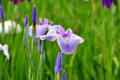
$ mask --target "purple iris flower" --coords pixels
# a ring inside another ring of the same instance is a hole
[[[63,80],[66,80],[66,73],[67,72],[63,71]]]
[[[36,14],[36,6],[34,4],[33,11],[32,20],[35,24],[37,19]]]
[[[47,39],[51,41],[55,41],[57,39],[58,46],[59,46],[62,52],[62,53],[67,54],[72,54],[76,49],[78,45],[79,44],[84,42],[84,40],[80,37],[73,33],[71,29],[67,29],[66,33],[63,28],[59,25],[54,25],[56,26],[50,27],[51,29],[50,28],[47,34],[47,35],[40,36],[40,39],[43,40]]]
[[[13,4],[18,4],[20,2],[24,2],[24,0],[10,0],[8,1],[15,3]],[[31,0],[28,0],[29,3]]]
[[[58,73],[56,72],[61,72],[62,70],[61,59],[62,53],[58,53],[55,66],[54,71],[54,72]]]
[[[27,28],[28,24],[28,16],[26,14],[25,19],[24,29],[25,28]]]
[[[0,5],[0,9],[1,15],[1,19],[4,20],[4,11],[2,5]]]
[[[107,6],[107,8],[110,8],[112,4],[112,1],[115,5],[116,7],[118,4],[117,0],[102,0],[102,4],[103,6]]]
[[[41,18],[39,19],[40,25],[36,25],[36,38],[38,38],[43,35],[45,34],[48,29],[48,27],[49,27],[53,26],[48,24],[48,20],[46,19],[45,18],[43,23]],[[30,26],[29,29],[29,35],[32,36],[32,30],[33,32],[32,27],[33,26]]]
[[[4,54],[7,58],[9,61],[10,57],[8,51],[8,45],[4,45],[3,47],[0,43],[0,50],[3,50]]]

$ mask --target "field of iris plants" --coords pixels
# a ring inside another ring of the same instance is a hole
[[[120,0],[0,0],[0,80],[120,80],[120,4]]]

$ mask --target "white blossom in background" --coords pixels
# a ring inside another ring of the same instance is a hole
[[[22,30],[19,24],[15,24],[17,23],[14,21],[9,20],[4,22],[5,28],[5,33],[8,34],[12,32],[20,33]],[[0,35],[2,32],[2,24],[0,22]]]
[[[85,2],[89,2],[89,0],[84,0]]]
[[[8,45],[6,44],[2,46],[0,43],[0,50],[3,50],[4,54],[7,58],[9,61],[10,57],[8,51]]]

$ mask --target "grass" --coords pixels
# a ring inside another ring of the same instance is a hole
[[[39,17],[49,19],[49,21],[53,21],[55,23],[53,24],[58,24],[62,25],[65,29],[70,28],[74,31],[73,32],[80,36],[84,38],[85,42],[84,43],[79,45],[75,52],[71,55],[65,55],[65,67],[67,80],[119,80],[120,78],[119,73],[120,75],[120,21],[120,5],[116,7],[112,5],[111,9],[107,9],[106,7],[103,8],[100,0],[97,0],[86,2],[83,0],[68,0],[70,1],[64,0],[35,0],[29,3],[26,1],[17,5],[15,5],[11,3],[7,0],[2,0],[2,4],[4,9],[5,16],[5,20],[14,20],[21,25],[22,29],[25,29],[24,28],[24,24],[25,14],[28,14],[29,21],[29,25],[33,24],[32,23],[32,11],[34,3],[37,7],[37,23],[39,23]],[[5,40],[2,39],[2,34],[0,34],[0,44],[8,44],[9,47],[10,59],[8,62],[4,56],[2,51],[0,51],[0,80],[25,80],[25,56],[23,44],[23,37],[24,31],[22,30],[22,32],[18,34],[8,34],[5,36]],[[47,72],[50,76],[50,80],[54,80],[55,76],[54,69],[57,53],[60,51],[57,42],[51,42],[47,40],[46,48],[47,52],[46,53],[48,62],[45,64],[45,68]],[[119,2],[120,4],[120,0],[118,0]]]

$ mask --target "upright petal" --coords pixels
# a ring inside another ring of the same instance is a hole
[[[57,39],[58,44],[62,52],[62,53],[67,54],[72,54],[76,49],[79,43],[83,43],[84,40],[80,37],[72,33],[71,37],[70,37],[67,39],[63,38],[62,36],[58,36]]]
[[[56,73],[59,72],[63,71],[62,70],[61,62],[61,58],[62,54],[59,52],[57,56],[56,63],[54,70]]]
[[[44,19],[44,24],[48,24],[48,19]]]
[[[40,17],[39,19],[39,24],[42,25],[43,25],[42,19]]]

